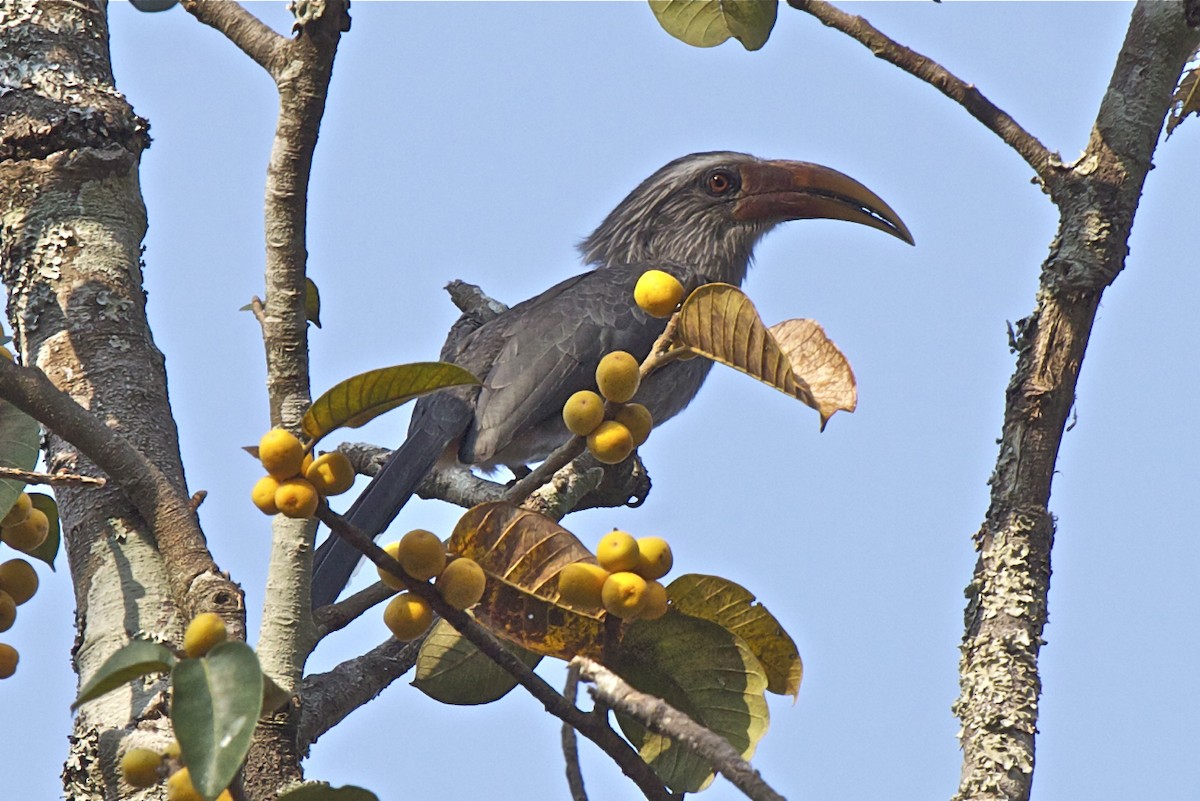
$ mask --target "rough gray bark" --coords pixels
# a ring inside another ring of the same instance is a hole
[[[0,7],[0,68],[10,80],[0,98],[0,214],[0,276],[8,290],[7,313],[23,363],[40,368],[55,386],[108,427],[85,441],[68,441],[52,428],[45,454],[50,469],[97,476],[102,461],[123,477],[102,487],[60,486],[57,490],[66,552],[78,605],[75,668],[86,680],[106,657],[137,634],[179,642],[182,620],[201,609],[221,612],[235,633],[244,630],[241,592],[215,569],[187,497],[175,426],[170,413],[163,360],[147,326],[140,257],[146,217],[138,182],[139,155],[148,144],[147,123],[136,115],[113,85],[104,10],[86,3],[7,3]],[[115,755],[140,723],[139,742],[165,740],[167,730],[162,681],[136,685],[83,708],[77,716],[63,781],[68,797],[116,798]],[[117,454],[130,446],[153,466],[153,478]]]

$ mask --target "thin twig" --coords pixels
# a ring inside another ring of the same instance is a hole
[[[201,22],[221,32],[236,46],[274,77],[281,65],[281,53],[288,43],[286,38],[277,33],[238,3],[221,0],[183,0],[182,7]]]
[[[568,464],[584,451],[586,444],[585,437],[574,436],[548,456],[545,461],[524,478],[518,481],[504,494],[503,499],[514,504],[520,504],[536,490],[552,479],[555,473]]]
[[[369,536],[326,507],[322,507],[316,515],[334,534],[343,538],[378,566],[404,581],[413,593],[427,601],[434,610],[497,665],[509,674],[551,713],[597,744],[639,788],[652,801],[668,801],[672,796],[642,758],[603,721],[599,721],[578,709],[535,673],[471,616],[447,604],[432,584],[415,580],[405,574],[398,562],[376,545]]]
[[[567,780],[573,801],[588,801],[580,764],[575,730],[570,724],[563,722],[561,738]],[[575,706],[577,701],[579,678],[579,665],[572,661],[568,666],[566,681],[563,694],[568,703]]]
[[[314,620],[319,629],[318,636],[322,638],[345,627],[370,609],[395,595],[396,591],[381,582],[377,582],[339,602],[318,608],[313,614]]]
[[[1030,165],[1041,180],[1048,185],[1053,183],[1054,169],[1061,166],[1060,158],[1020,125],[1007,113],[988,100],[974,85],[963,81],[937,62],[895,41],[878,30],[862,17],[848,14],[822,0],[787,0],[790,6],[813,16],[825,25],[845,34],[869,49],[875,56],[892,64],[934,87],[958,104],[1011,147]]]
[[[719,772],[753,801],[784,801],[783,797],[767,784],[758,773],[727,740],[699,724],[658,697],[635,690],[616,674],[594,661],[583,657],[575,657],[570,665],[579,669],[580,677],[594,686],[588,688],[593,697],[616,710],[635,718],[650,730],[668,737],[685,746],[707,761]]]
[[[74,474],[62,473],[48,473],[32,471],[28,471],[5,467],[0,467],[0,479],[14,479],[28,484],[71,485],[106,486],[107,482],[106,478]]]

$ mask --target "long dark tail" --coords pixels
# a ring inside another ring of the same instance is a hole
[[[408,438],[394,453],[346,513],[349,521],[375,538],[391,523],[448,446],[460,436],[469,418],[465,404],[439,404],[441,412],[449,411],[445,406],[458,406],[451,414],[434,414],[425,416],[421,426],[411,431]],[[330,534],[314,554],[312,586],[312,604],[314,609],[334,602],[347,584],[363,554],[336,535]]]

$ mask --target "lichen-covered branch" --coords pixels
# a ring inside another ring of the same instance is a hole
[[[1048,506],[1062,434],[1073,405],[1079,373],[1103,291],[1123,268],[1136,208],[1173,91],[1187,57],[1200,40],[1200,31],[1187,27],[1181,3],[1138,3],[1084,156],[1058,177],[1053,196],[1060,210],[1059,229],[1041,273],[1036,311],[1018,325],[1016,369],[1008,387],[1000,451],[991,481],[991,503],[975,541],[980,555],[970,587],[960,668],[961,693],[954,710],[962,722],[963,771],[956,799],[1028,799],[1032,781],[1040,681],[1036,662],[1046,619],[1054,522]]]

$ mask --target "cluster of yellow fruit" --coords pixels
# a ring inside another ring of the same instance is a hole
[[[635,538],[627,532],[615,530],[601,538],[596,550],[597,564],[578,562],[567,566],[559,573],[558,586],[560,599],[570,605],[585,608],[602,607],[609,613],[621,618],[651,620],[662,616],[667,611],[668,603],[666,589],[658,580],[669,572],[673,564],[673,556],[668,542],[658,537]]]
[[[299,439],[288,431],[277,428],[264,434],[259,445],[259,459],[268,473],[254,485],[251,495],[254,505],[267,515],[281,514],[293,518],[308,518],[314,515],[322,498],[343,493],[350,489],[354,482],[355,474],[349,459],[342,453],[334,451],[315,458],[307,452]]]
[[[602,358],[596,370],[596,382],[599,392],[584,390],[574,393],[564,405],[562,414],[564,422],[571,433],[587,438],[587,447],[596,459],[607,464],[616,464],[623,461],[646,440],[653,426],[653,417],[645,406],[631,402],[640,385],[640,365],[634,356],[624,351],[613,351]],[[684,286],[673,276],[661,270],[648,270],[640,276],[634,291],[634,300],[642,310],[654,317],[667,317],[674,313],[684,295]],[[606,400],[613,410],[611,418],[606,420]]]
[[[0,538],[7,545],[23,552],[29,552],[40,546],[48,536],[49,520],[45,513],[33,506],[29,494],[22,493],[7,514],[0,521]],[[38,576],[32,565],[24,559],[16,558],[0,563],[0,632],[6,631],[14,625],[18,607],[33,598],[39,586]],[[15,648],[0,642],[0,679],[6,679],[15,674],[20,655]]]
[[[398,541],[383,546],[383,550],[399,563],[408,576],[422,582],[436,579],[435,586],[445,601],[454,608],[464,610],[478,603],[482,598],[486,585],[486,573],[473,559],[461,556],[448,561],[445,545],[434,533],[423,529],[413,529]],[[384,622],[397,640],[408,642],[421,635],[432,623],[433,610],[425,599],[407,590],[407,585],[399,578],[381,568],[377,568],[381,580],[387,587],[402,591],[389,602],[384,612]]]
[[[166,794],[168,801],[204,801],[193,785],[187,766],[182,766],[181,752],[178,741],[173,741],[163,753],[147,748],[130,748],[123,756],[120,762],[120,773],[125,782],[136,788],[147,788],[158,784],[166,775]],[[185,631],[183,644],[187,658],[200,658],[218,644],[226,641],[228,637],[226,628],[222,619],[214,613],[201,613],[191,621]],[[232,796],[226,788],[215,801],[232,801]]]

